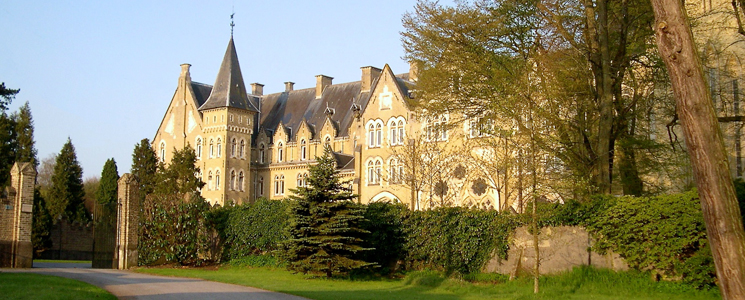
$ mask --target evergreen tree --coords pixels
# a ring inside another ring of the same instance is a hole
[[[169,165],[166,168],[162,163],[159,167],[160,171],[156,175],[157,182],[154,188],[154,192],[161,195],[176,194],[192,195],[197,194],[204,184],[198,176],[199,170],[195,165],[196,161],[196,156],[193,148],[188,145],[182,149],[175,151]]]
[[[15,97],[15,95],[21,90],[17,89],[11,89],[6,87],[3,81],[0,84],[0,99],[0,112],[4,112],[10,104]]]
[[[131,174],[137,179],[140,186],[140,191],[143,196],[153,193],[156,180],[156,175],[158,164],[158,160],[155,152],[148,139],[142,139],[140,143],[136,144],[132,156]]]
[[[107,160],[103,168],[98,188],[96,191],[96,197],[97,203],[101,204],[105,204],[116,203],[117,199],[118,181],[119,177],[117,167],[115,160],[112,158]]]
[[[11,118],[13,119],[14,123],[16,139],[15,162],[31,162],[36,169],[39,164],[37,156],[37,149],[35,148],[34,133],[34,125],[30,107],[27,101],[23,106],[19,108],[19,111],[13,114]]]
[[[345,186],[346,182],[340,181],[336,164],[329,148],[325,149],[323,157],[316,158],[317,164],[309,167],[308,186],[291,190],[294,194],[291,198],[295,200],[290,209],[291,220],[289,227],[290,238],[285,245],[285,259],[289,262],[288,269],[297,272],[317,274],[329,277],[336,275],[346,275],[349,271],[373,265],[359,259],[359,252],[370,249],[361,246],[363,242],[361,236],[366,233],[360,226],[364,219],[362,206],[351,201],[357,197]]]
[[[77,159],[74,146],[69,138],[65,144],[57,157],[54,172],[52,179],[52,186],[49,192],[49,201],[48,206],[51,216],[56,219],[64,215],[71,221],[76,221],[84,223],[90,222],[90,217],[83,203],[84,194],[82,176],[82,169]]]
[[[4,190],[4,187],[8,186],[10,182],[10,171],[15,160],[16,140],[16,134],[14,120],[5,113],[6,112],[0,110],[0,190]]]
[[[34,251],[38,253],[52,247],[52,241],[50,235],[50,231],[52,224],[52,219],[47,209],[45,200],[42,195],[39,187],[37,186],[34,190],[33,217],[32,226],[32,243]]]

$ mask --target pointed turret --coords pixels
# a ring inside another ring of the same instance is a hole
[[[231,37],[213,88],[209,97],[199,109],[199,111],[223,107],[228,107],[239,108],[251,111],[258,112],[258,110],[247,94],[232,36]]]

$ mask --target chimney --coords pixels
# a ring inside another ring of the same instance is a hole
[[[418,79],[419,63],[415,61],[410,61],[409,64],[410,64],[409,75],[409,81],[416,82]]]
[[[370,66],[364,66],[366,67],[361,67],[362,73],[361,81],[362,85],[361,87],[361,91],[364,92],[370,91],[372,87],[372,83],[375,79],[379,77],[382,71],[380,69]]]
[[[316,98],[321,98],[322,94],[326,87],[332,84],[333,77],[331,77],[324,75],[316,75],[317,82],[316,87]]]
[[[254,95],[260,96],[263,95],[263,89],[264,85],[259,83],[251,83],[251,88],[252,92],[250,92]]]
[[[183,63],[185,64],[181,64],[181,68],[180,79],[184,78],[187,82],[191,82],[190,73],[190,67],[191,65],[187,63]]]
[[[294,90],[294,84],[296,83],[292,82],[288,81],[289,82],[284,82],[285,86],[285,92],[289,92]]]

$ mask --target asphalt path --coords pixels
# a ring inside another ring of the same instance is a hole
[[[180,300],[191,299],[220,299],[283,300],[302,300],[306,298],[268,291],[251,287],[207,281],[206,280],[160,276],[137,273],[124,270],[96,269],[90,268],[90,263],[34,263],[34,268],[26,269],[0,269],[0,272],[27,272],[65,277],[86,282],[105,289],[120,299],[136,299],[155,300],[176,299]]]

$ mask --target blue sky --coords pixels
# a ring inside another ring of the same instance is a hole
[[[322,74],[334,77],[335,83],[360,80],[360,67],[369,65],[380,67],[388,63],[395,73],[408,72],[408,64],[400,58],[404,55],[400,42],[401,18],[404,13],[413,10],[416,0],[348,1],[28,1],[5,0],[0,6],[0,27],[3,32],[0,47],[0,79],[8,87],[22,89],[9,110],[14,111],[28,100],[35,120],[35,137],[40,159],[59,152],[69,135],[75,147],[86,177],[99,176],[106,158],[115,158],[120,174],[129,171],[133,146],[144,138],[152,139],[173,95],[182,63],[190,63],[192,80],[212,85],[230,36],[229,17],[233,6],[235,11],[235,42],[245,82],[265,84],[264,93],[281,92],[285,81],[294,81],[296,89],[315,86],[315,75]]]

